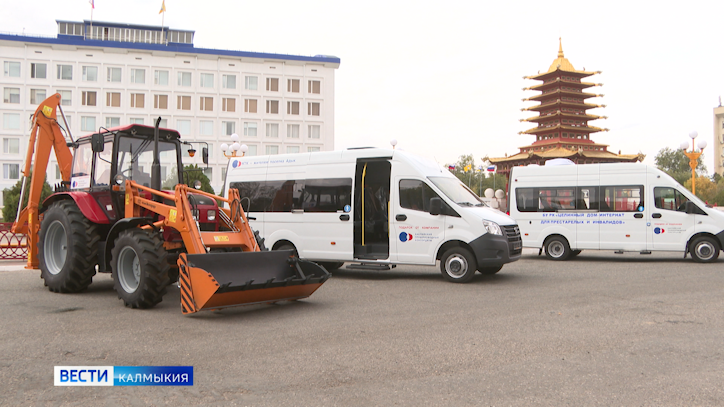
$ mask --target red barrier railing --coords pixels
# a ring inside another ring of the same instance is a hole
[[[22,260],[27,259],[27,236],[24,234],[15,234],[10,231],[12,223],[0,223],[0,260]]]

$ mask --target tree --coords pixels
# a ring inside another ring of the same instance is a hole
[[[209,178],[203,173],[203,168],[194,164],[184,166],[184,178],[183,183],[191,187],[193,187],[195,181],[198,180],[201,182],[201,186],[200,190],[208,193],[215,194],[215,190],[211,187]]]
[[[449,170],[474,192],[479,196],[484,196],[484,192],[487,188],[500,189],[504,189],[507,180],[505,176],[500,174],[493,174],[487,173],[484,169],[486,163],[490,163],[485,156],[480,162],[476,164],[473,154],[460,156],[454,165],[454,169]],[[451,166],[448,163],[448,168]]]
[[[691,169],[689,166],[689,159],[682,150],[677,149],[675,150],[665,147],[659,151],[655,157],[655,163],[658,168],[671,176],[682,185],[691,178]],[[703,163],[703,155],[697,159],[697,171],[700,173],[706,173],[707,171],[706,167]]]
[[[696,196],[702,200],[711,204],[712,204],[714,200],[717,193],[717,186],[709,177],[703,176],[696,176]],[[692,183],[691,178],[681,185],[690,190],[692,189]]]
[[[16,218],[21,189],[21,184],[22,180],[19,180],[12,188],[3,190],[4,204],[2,212],[4,222],[14,222]],[[47,181],[47,175],[45,176],[41,193],[40,202],[41,203],[49,196],[53,193],[53,191]],[[23,202],[23,208],[28,205],[29,195],[30,181],[32,178],[32,171],[30,176],[25,178],[25,192]]]

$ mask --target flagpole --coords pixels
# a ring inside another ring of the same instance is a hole
[[[93,20],[93,16],[94,4],[95,3],[91,2],[91,6],[92,6],[91,10],[90,27],[90,32],[91,40],[93,37],[93,26],[92,24]]]

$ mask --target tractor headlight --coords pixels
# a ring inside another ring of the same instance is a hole
[[[490,233],[496,235],[502,235],[502,231],[500,227],[497,223],[491,221],[483,220],[483,224],[489,234]]]
[[[215,221],[216,214],[215,210],[208,210],[207,213],[207,219],[210,221]]]

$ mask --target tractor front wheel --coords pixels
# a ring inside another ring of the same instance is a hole
[[[114,288],[126,306],[133,308],[150,308],[161,302],[167,287],[170,283],[169,276],[169,266],[166,260],[167,253],[163,246],[163,242],[158,234],[140,229],[130,229],[121,233],[115,241],[112,251],[112,260],[111,264]]]

